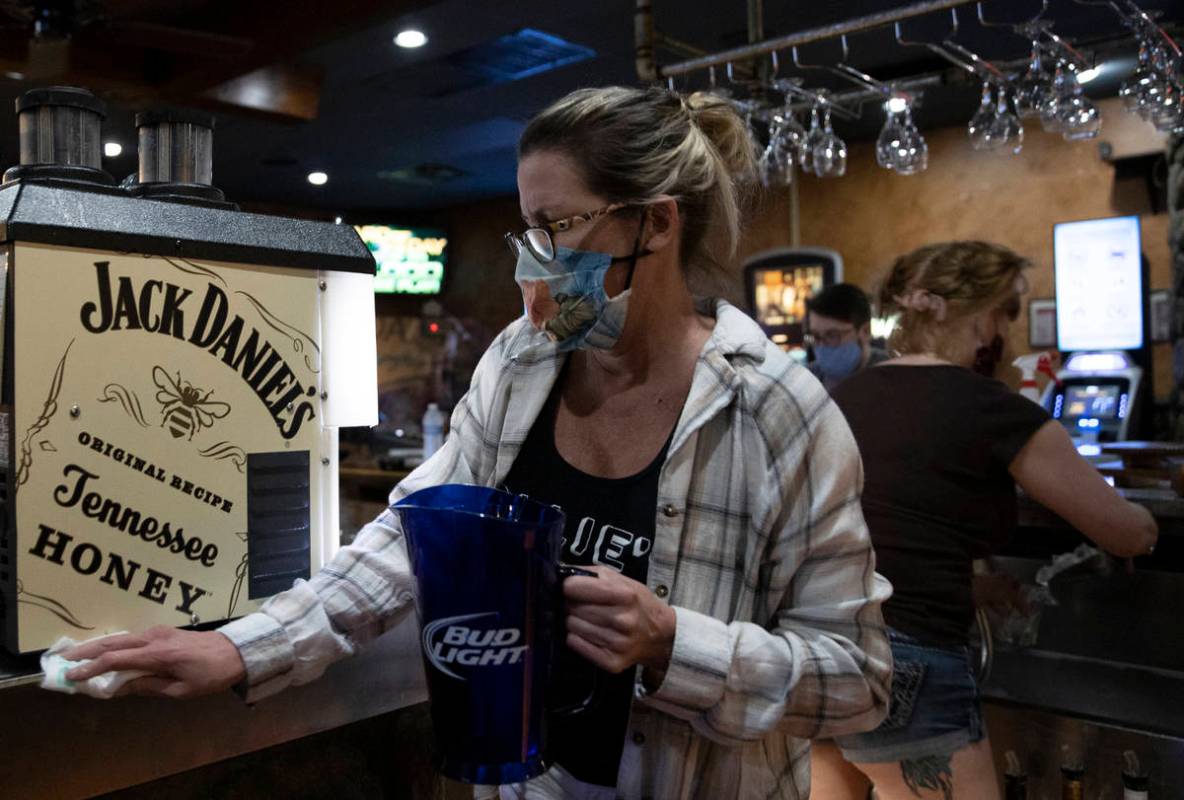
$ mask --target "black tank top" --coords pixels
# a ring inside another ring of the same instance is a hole
[[[555,446],[555,419],[565,372],[556,383],[505,480],[504,488],[514,493],[523,493],[538,501],[561,506],[566,516],[562,561],[577,565],[604,565],[644,584],[654,535],[659,474],[670,444],[670,438],[652,463],[635,475],[617,480],[591,476],[566,463]],[[613,675],[598,669],[560,643],[556,653],[555,696],[551,699],[556,707],[577,703],[595,688],[598,700],[591,708],[566,716],[550,715],[547,757],[583,782],[615,788],[633,696],[634,669]]]

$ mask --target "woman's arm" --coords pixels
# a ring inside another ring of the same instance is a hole
[[[771,452],[760,485],[761,501],[752,510],[755,528],[769,535],[756,595],[757,615],[769,614],[767,624],[724,620],[677,605],[674,641],[665,675],[655,691],[641,690],[646,703],[689,722],[703,736],[726,745],[756,740],[777,729],[801,738],[825,737],[874,728],[886,714],[891,672],[891,653],[879,606],[891,594],[888,583],[874,572],[874,554],[859,502],[862,470],[857,447],[840,412],[814,383],[816,391],[795,392],[793,408],[757,414],[754,424]]]
[[[1060,423],[1052,419],[1039,428],[1008,466],[1011,474],[1027,494],[1057,514],[1092,541],[1116,556],[1127,557],[1146,554],[1153,548],[1158,536],[1158,527],[1152,515],[1143,507],[1126,501],[1107,483],[1099,472],[1078,454],[1071,439]]]

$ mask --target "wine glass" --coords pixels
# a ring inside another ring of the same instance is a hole
[[[1030,36],[1032,40],[1032,48],[1027,71],[1020,78],[1016,85],[1015,98],[1016,112],[1020,118],[1038,117],[1041,108],[1048,98],[1051,91],[1051,78],[1044,58],[1040,36],[1042,28],[1039,23],[1021,28],[1020,32]]]
[[[1045,131],[1059,133],[1063,131],[1063,124],[1060,114],[1061,107],[1066,99],[1064,70],[1063,63],[1058,63],[1056,69],[1051,91],[1041,104],[1039,112],[1042,125]]]
[[[878,138],[876,149],[877,162],[880,166],[894,171],[901,175],[914,175],[926,169],[928,165],[928,145],[913,120],[911,105],[906,97],[906,104],[901,111],[887,110],[887,118]]]
[[[793,162],[785,159],[784,154],[778,146],[775,140],[771,138],[769,143],[763,151],[758,161],[758,173],[762,184],[767,187],[789,186],[792,182],[793,176]]]
[[[1100,111],[1096,105],[1086,97],[1077,77],[1076,69],[1070,64],[1063,62],[1058,65],[1057,78],[1056,104],[1048,106],[1049,112],[1055,115],[1056,119],[1055,129],[1060,132],[1067,141],[1078,141],[1096,138],[1100,131],[1102,122]]]
[[[813,148],[812,155],[814,172],[821,178],[842,177],[846,173],[848,152],[846,143],[834,133],[831,120],[831,112],[828,104],[824,109],[822,133]]]
[[[1119,94],[1123,101],[1124,107],[1128,112],[1143,114],[1146,102],[1145,93],[1156,81],[1157,77],[1153,64],[1152,55],[1154,51],[1153,45],[1144,38],[1140,37],[1137,67],[1133,75],[1120,87]]]
[[[928,144],[913,121],[911,106],[902,111],[902,137],[898,146],[895,170],[902,175],[913,175],[923,171],[928,168]]]
[[[895,170],[895,156],[898,145],[903,136],[903,127],[899,121],[897,113],[889,110],[886,120],[877,140],[876,149],[876,159],[879,166],[891,170]]]
[[[767,186],[784,186],[792,183],[794,169],[808,133],[794,117],[791,109],[787,107],[773,114],[770,123],[768,144],[762,153],[758,162],[762,183]]]
[[[993,150],[1002,146],[1006,142],[1001,142],[998,137],[998,103],[994,97],[992,84],[988,81],[984,81],[982,85],[980,104],[968,125],[968,134],[973,148],[977,150]]]
[[[1169,48],[1166,36],[1149,18],[1136,24],[1136,34],[1139,40],[1138,64],[1135,72],[1122,86],[1119,92],[1127,111],[1137,113],[1162,132],[1178,132],[1184,128],[1184,114],[1181,110],[1181,94],[1184,88],[1181,84],[1182,58],[1173,48]]]
[[[799,150],[799,166],[805,172],[814,174],[814,152],[822,141],[825,135],[821,120],[821,112],[824,100],[819,99],[814,104],[811,111],[811,119],[810,128]]]
[[[1025,131],[1019,114],[1009,103],[1007,87],[1001,85],[997,91],[996,113],[995,126],[992,132],[992,137],[1000,142],[1000,147],[1010,145],[1013,154],[1017,155],[1021,153],[1023,148]]]

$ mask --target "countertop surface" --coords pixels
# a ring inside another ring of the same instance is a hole
[[[414,614],[409,616],[357,655],[332,666],[322,678],[249,706],[230,692],[187,701],[134,697],[103,701],[42,690],[34,685],[12,685],[0,694],[0,794],[7,800],[88,797],[135,785],[424,702],[427,696]]]
[[[980,689],[985,700],[1007,704],[1180,738],[1184,738],[1184,671],[1169,670],[1033,649],[1028,650],[996,651],[991,673]]]

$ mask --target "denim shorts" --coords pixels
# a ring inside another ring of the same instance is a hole
[[[889,634],[894,661],[894,667],[888,716],[878,728],[866,733],[837,737],[835,741],[848,761],[858,763],[895,762],[949,754],[983,738],[983,725],[979,695],[968,648],[925,646],[914,638],[890,629]]]

